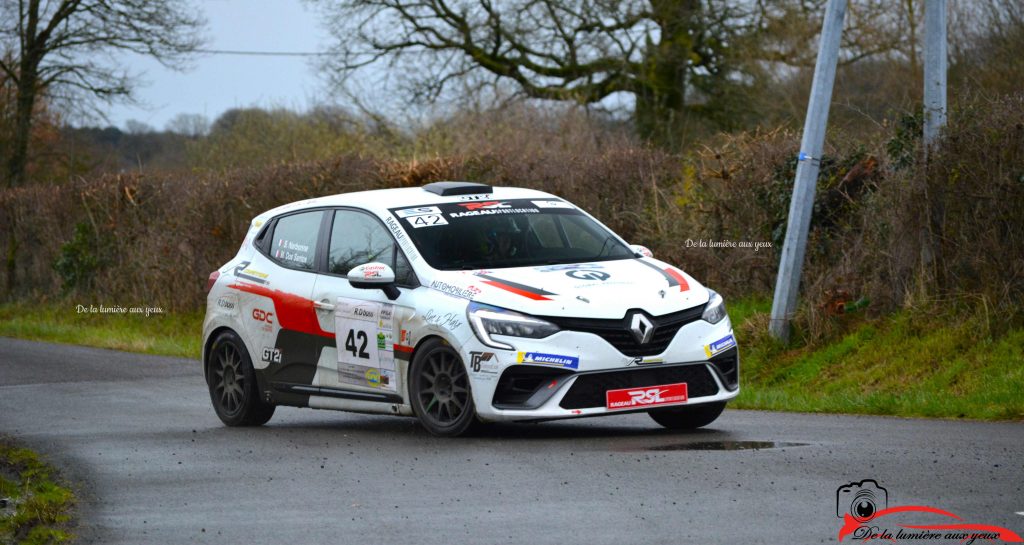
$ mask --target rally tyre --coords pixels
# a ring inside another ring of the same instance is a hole
[[[464,364],[456,351],[445,342],[439,339],[430,339],[417,348],[410,367],[409,376],[410,395],[412,407],[420,422],[432,435],[452,437],[466,434],[476,427],[477,417],[470,388],[469,377]]]
[[[228,426],[259,426],[270,420],[274,413],[276,407],[260,399],[255,373],[249,354],[240,338],[234,332],[226,331],[216,337],[208,353],[207,370],[207,382],[213,406],[218,417]]]
[[[698,405],[652,410],[647,413],[655,422],[669,429],[696,429],[710,424],[720,416],[726,406],[726,402],[719,402],[715,403],[706,403]]]

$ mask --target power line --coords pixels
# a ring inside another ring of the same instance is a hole
[[[210,49],[196,49],[195,52],[200,53],[218,55],[256,56],[300,57],[326,56],[332,54],[327,52],[293,52],[271,51],[254,51],[232,50]]]

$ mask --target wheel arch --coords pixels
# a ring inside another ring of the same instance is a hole
[[[212,330],[204,342],[202,353],[203,375],[205,381],[208,374],[209,354],[212,347],[213,343],[220,334],[224,332],[230,332],[241,338],[237,331],[228,326],[219,326]]]

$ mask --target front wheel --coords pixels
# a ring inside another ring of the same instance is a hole
[[[249,355],[241,339],[234,332],[226,331],[217,336],[209,352],[207,366],[207,382],[213,406],[218,417],[228,426],[259,426],[270,420],[274,413],[276,406],[264,402],[260,399],[254,369]]]
[[[477,422],[476,412],[471,393],[468,374],[459,354],[441,339],[430,339],[417,349],[409,370],[410,399],[413,409],[422,425],[433,435],[450,437],[462,435],[470,431]]]
[[[726,406],[726,402],[718,402],[695,405],[652,410],[647,413],[655,422],[669,429],[696,429],[710,424],[720,416]]]

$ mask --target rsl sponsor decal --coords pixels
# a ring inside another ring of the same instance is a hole
[[[654,406],[686,403],[688,399],[686,382],[648,387],[630,388],[606,391],[606,408],[610,410],[618,410],[636,408],[645,408]]]
[[[736,342],[733,335],[730,334],[714,342],[704,346],[705,355],[709,358],[719,353],[736,346]]]
[[[558,366],[569,369],[578,369],[579,363],[579,358],[574,356],[570,356],[532,352],[517,352],[517,363],[527,363]]]

